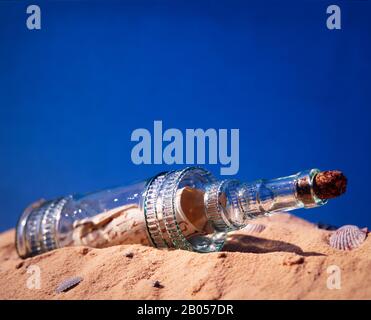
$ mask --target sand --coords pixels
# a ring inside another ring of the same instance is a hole
[[[317,228],[317,226],[289,214],[277,214],[271,217],[258,219],[253,222],[267,226],[261,233],[248,234],[242,230],[231,235],[225,247],[225,251],[219,253],[201,254],[179,250],[161,250],[138,244],[134,245],[122,245],[99,249],[93,249],[85,247],[68,247],[56,250],[25,260],[18,258],[14,246],[14,229],[0,234],[0,299],[7,299],[371,299],[371,236],[358,248],[351,251],[341,251],[331,248],[327,243],[331,232]],[[84,279],[79,285],[64,293],[56,293],[55,290],[62,281],[75,276],[80,276]],[[35,288],[30,280],[32,270],[40,270],[40,289]],[[157,280],[162,285],[158,288],[152,285]],[[332,270],[337,270],[335,275],[328,274]],[[338,281],[330,282],[329,277]]]

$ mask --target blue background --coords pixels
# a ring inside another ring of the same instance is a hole
[[[342,30],[329,31],[326,27],[326,9],[331,1],[207,1],[112,1],[0,2],[0,230],[12,228],[23,208],[36,199],[94,190],[151,176],[158,172],[183,166],[149,165],[136,166],[131,161],[130,153],[134,143],[130,141],[131,132],[138,127],[152,129],[154,120],[162,120],[164,128],[240,128],[240,171],[236,177],[243,180],[284,176],[307,168],[342,169],[349,178],[348,194],[319,209],[295,211],[299,215],[314,222],[319,221],[337,225],[348,224],[371,227],[369,204],[371,174],[370,131],[371,73],[370,14],[371,6],[369,1],[335,1],[342,8]],[[26,28],[26,6],[37,3],[42,7],[42,30],[31,31]],[[219,174],[219,165],[206,166]]]

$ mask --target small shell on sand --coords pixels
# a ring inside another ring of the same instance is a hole
[[[367,236],[367,229],[361,229],[356,226],[352,225],[345,225],[337,230],[330,236],[329,241],[330,246],[336,249],[343,250],[350,250],[354,249],[358,247],[363,243]]]
[[[132,251],[128,251],[124,253],[124,256],[128,258],[133,258],[134,257],[134,253]]]
[[[155,280],[152,284],[153,287],[158,288],[163,288],[164,286],[159,282],[161,281]]]
[[[82,277],[76,276],[67,279],[60,283],[56,289],[56,292],[59,293],[65,292],[71,289],[79,284],[83,279]]]
[[[247,224],[246,227],[243,228],[244,233],[259,233],[263,231],[266,228],[265,225],[259,224],[254,224],[250,223],[252,224]]]

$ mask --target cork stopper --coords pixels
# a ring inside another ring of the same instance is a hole
[[[340,171],[336,170],[332,170],[330,171],[326,171],[320,172],[314,177],[313,184],[313,190],[316,196],[321,199],[329,199],[337,197],[344,193],[345,193],[347,184],[347,179],[344,174]]]

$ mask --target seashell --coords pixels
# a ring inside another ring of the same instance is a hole
[[[367,236],[367,229],[361,229],[356,226],[352,225],[345,225],[337,230],[330,236],[329,241],[330,246],[336,249],[343,250],[350,250],[354,249],[358,247],[363,243]]]
[[[259,224],[247,224],[246,227],[243,228],[243,231],[246,233],[259,233],[263,231],[266,228],[265,225]]]
[[[75,276],[67,279],[60,283],[56,289],[56,292],[59,293],[65,292],[71,289],[79,284],[83,279],[83,278],[79,276]]]
[[[158,288],[163,288],[164,287],[160,282],[159,280],[155,280],[152,284],[153,287]]]

